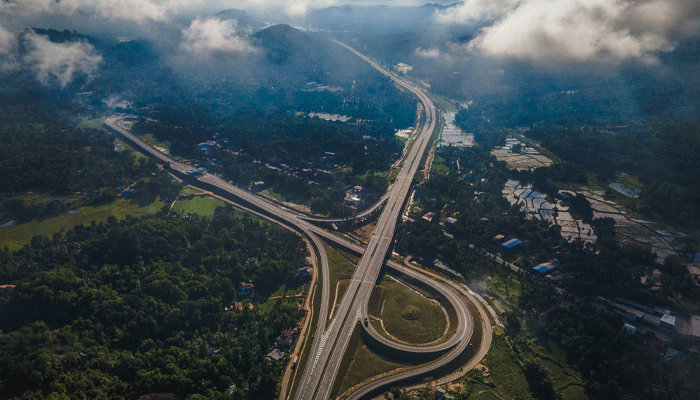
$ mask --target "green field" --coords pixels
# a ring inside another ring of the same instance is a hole
[[[443,111],[448,112],[458,112],[456,105],[455,107],[455,102],[443,96],[431,93],[430,96],[434,102],[437,107]]]
[[[336,299],[336,286],[338,291],[337,296],[337,300],[339,303],[347,288],[347,281],[342,281],[339,286],[337,281],[345,279],[346,280],[351,277],[355,270],[355,266],[338,251],[329,246],[324,243],[324,248],[328,258],[329,266],[331,291],[329,299],[332,307],[334,299]],[[334,310],[330,310],[332,314]]]
[[[171,143],[166,142],[158,141],[151,133],[140,136],[140,138],[150,145],[154,147],[161,147],[165,149],[169,152],[170,144]]]
[[[437,155],[435,155],[431,166],[431,173],[438,174],[446,174],[450,172],[450,170],[445,163],[444,159]]]
[[[193,214],[206,217],[212,217],[216,208],[225,206],[226,203],[218,199],[210,197],[194,197],[194,198],[183,200],[178,200],[172,208],[172,212],[180,215]]]
[[[500,329],[496,330],[488,353],[482,362],[488,369],[485,375],[476,369],[465,376],[466,385],[464,391],[469,394],[469,398],[489,399],[495,398],[533,399],[529,384],[523,372],[523,365],[529,362],[539,364],[546,372],[555,390],[565,399],[583,400],[588,398],[584,389],[581,374],[566,362],[566,356],[556,343],[550,342],[545,331],[539,328],[539,321],[530,319],[528,323],[523,323],[519,336],[515,337],[507,335]],[[490,301],[502,312],[519,310],[517,305],[520,292],[520,285],[518,281],[504,276],[489,277]]]
[[[134,162],[136,165],[140,164],[141,160],[149,158],[140,152],[135,150],[128,142],[126,142],[119,138],[114,141],[116,151],[129,151],[133,153],[135,158],[134,157]]]
[[[359,345],[353,356],[352,362],[343,379],[340,389],[341,394],[358,384],[366,380],[399,368],[405,367],[405,365],[383,359],[371,352],[363,345]]]
[[[401,283],[384,278],[380,284],[386,289],[384,297],[384,304],[381,316],[384,327],[389,334],[402,341],[419,344],[428,343],[435,341],[441,338],[445,332],[447,325],[447,317],[440,305]],[[409,307],[413,307],[418,312],[418,316],[413,319],[408,319],[406,314]]]
[[[35,236],[43,234],[50,238],[55,233],[69,230],[78,225],[89,225],[93,220],[97,223],[106,222],[111,215],[119,219],[123,219],[128,215],[156,214],[166,204],[159,199],[143,208],[131,200],[120,198],[108,204],[96,206],[83,205],[83,201],[77,201],[70,206],[81,211],[70,214],[66,213],[41,221],[35,220],[22,224],[0,229],[0,248],[7,247],[10,251],[18,250],[26,244]],[[45,195],[28,194],[21,196],[26,201],[38,201],[50,198]]]
[[[106,118],[96,118],[98,119],[85,120],[79,123],[77,127],[80,129],[86,129],[90,128],[93,129],[104,130],[104,125]]]

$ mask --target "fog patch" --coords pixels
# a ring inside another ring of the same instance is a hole
[[[436,59],[445,57],[445,56],[439,49],[435,48],[424,49],[422,48],[418,48],[414,51],[416,55],[423,58]]]
[[[0,26],[0,72],[5,71],[13,70],[17,68],[16,52],[18,41],[17,34]]]
[[[112,110],[117,109],[127,109],[131,107],[132,103],[122,98],[121,96],[112,94],[107,98],[102,100],[105,106],[106,107]]]

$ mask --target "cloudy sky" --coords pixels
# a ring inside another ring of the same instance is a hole
[[[476,37],[467,43],[452,47],[451,51],[489,58],[529,60],[537,64],[586,63],[614,65],[631,59],[649,65],[657,64],[659,54],[671,51],[682,41],[700,36],[700,2],[696,0],[465,0],[459,4],[435,15],[432,22],[437,27],[470,26],[476,28]],[[100,21],[144,27],[154,23],[169,24],[181,14],[193,15],[200,11],[204,16],[225,8],[236,8],[286,18],[301,18],[311,10],[334,5],[421,5],[423,1],[403,0],[393,1],[344,0],[32,0],[0,0],[0,70],[7,71],[22,65],[32,68],[42,82],[54,81],[64,86],[77,73],[91,75],[98,67],[102,59],[88,43],[53,44],[39,35],[24,31],[35,21],[52,21],[60,18],[79,17],[99,27]],[[202,60],[221,54],[251,54],[256,52],[247,39],[247,32],[239,30],[235,22],[199,17],[177,28],[180,35],[179,51]],[[429,47],[416,50],[416,54],[426,58],[443,56],[438,49]],[[20,41],[27,44],[29,54],[19,57],[16,50]],[[451,1],[437,1],[445,5]]]

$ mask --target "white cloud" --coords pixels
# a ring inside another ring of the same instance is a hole
[[[520,1],[516,0],[465,0],[464,2],[456,6],[443,11],[436,12],[435,18],[438,23],[445,24],[468,24],[476,21],[485,20],[490,20],[503,14],[514,7]]]
[[[17,44],[17,34],[0,26],[0,71],[6,71],[15,69],[17,66],[16,52]]]
[[[493,56],[530,60],[543,63],[598,62],[614,64],[626,59],[635,59],[648,64],[655,63],[660,52],[672,51],[678,37],[700,33],[700,8],[695,0],[499,0],[492,2],[481,0],[468,0],[463,4],[436,15],[436,21],[446,24],[473,24],[476,20],[486,24],[468,45],[467,49]]]
[[[236,29],[236,21],[232,20],[223,21],[217,18],[199,19],[193,20],[190,26],[183,30],[183,36],[180,48],[186,52],[196,57],[203,57],[207,58],[219,54],[242,54],[253,53],[257,51],[250,43],[247,37],[238,33]]]
[[[0,27],[0,55],[6,55],[11,53],[14,49],[16,45],[17,39],[16,34],[8,30],[1,26]]]
[[[415,54],[421,57],[426,58],[441,58],[444,56],[439,49],[434,48],[426,49],[420,48],[415,49]]]
[[[117,95],[113,94],[107,98],[102,100],[106,107],[113,109],[119,108],[126,109],[130,108],[133,104]]]
[[[278,10],[291,17],[301,17],[310,11],[335,5],[339,2],[336,0],[252,0],[232,1],[221,1],[222,5],[245,9],[253,9],[270,11],[273,10]]]
[[[0,11],[8,15],[34,16],[43,13],[65,15],[72,15],[79,11],[90,12],[104,18],[130,20],[142,23],[146,21],[166,21],[170,16],[186,7],[201,4],[202,0],[59,0],[7,0],[0,2]]]
[[[36,72],[38,80],[47,86],[56,81],[63,87],[72,81],[76,74],[85,74],[90,77],[95,72],[102,61],[102,57],[96,53],[94,47],[86,42],[71,42],[59,43],[51,42],[47,36],[39,35],[34,32],[29,32],[24,35],[29,53],[23,57],[23,61]]]

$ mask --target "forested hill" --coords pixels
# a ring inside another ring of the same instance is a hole
[[[214,16],[222,20],[235,20],[237,29],[241,30],[250,29],[254,31],[262,28],[266,25],[250,17],[244,10],[236,9],[227,9],[214,14]]]
[[[135,399],[150,393],[172,393],[183,399],[194,393],[209,398],[224,398],[223,393],[230,385],[237,385],[239,398],[274,398],[283,364],[263,360],[283,329],[295,327],[303,312],[295,302],[275,302],[236,313],[223,311],[234,300],[247,300],[236,294],[239,281],[254,282],[258,291],[296,280],[296,268],[304,262],[305,250],[302,240],[294,233],[233,210],[219,208],[213,219],[148,217],[82,226],[52,238],[36,237],[32,244],[15,253],[0,252],[0,283],[17,286],[0,290],[0,398],[88,398]],[[254,256],[258,262],[245,262]]]

